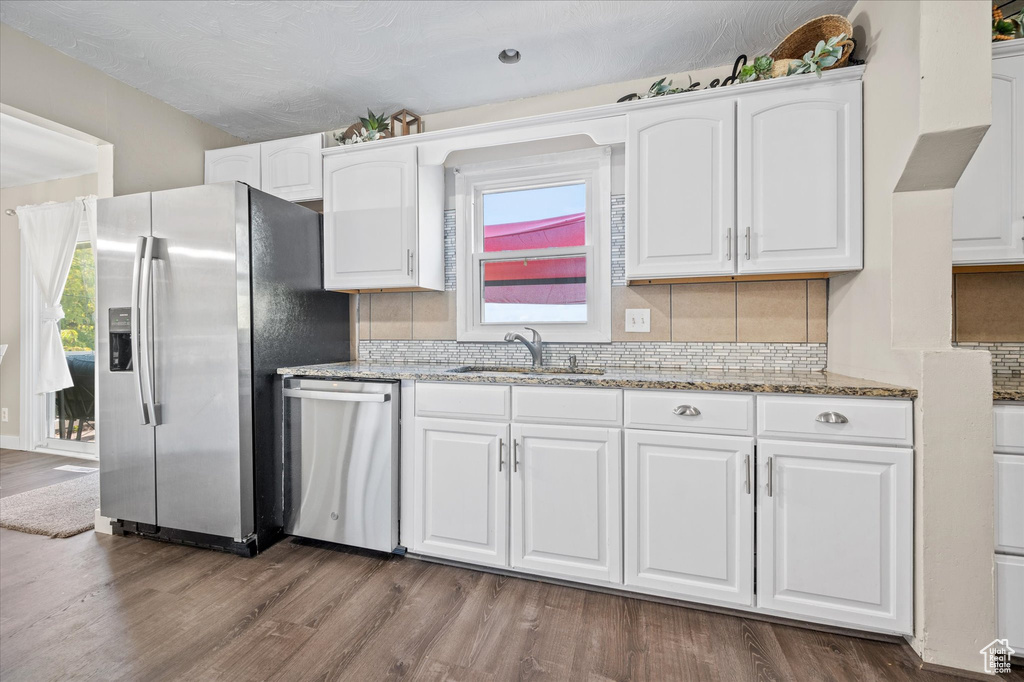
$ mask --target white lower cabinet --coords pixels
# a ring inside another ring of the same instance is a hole
[[[910,448],[900,448],[758,440],[757,545],[758,606],[780,614],[819,619],[854,627],[860,626],[902,633],[912,632],[912,594],[913,454]]]
[[[508,486],[508,424],[417,418],[415,431],[414,482],[414,498],[415,502],[413,550],[423,554],[495,566],[507,566]]]
[[[900,410],[909,410],[910,401],[824,397],[778,396],[697,392],[486,386],[422,383],[416,397],[410,492],[401,514],[410,550],[418,554],[670,598],[708,603],[839,626],[903,634],[913,631],[913,452]],[[1024,637],[1020,605],[1024,588],[1024,557],[999,555],[1000,630]],[[1017,498],[1002,494],[1000,526],[1003,550],[1020,541]],[[999,471],[1004,493],[1016,488],[1018,454]],[[758,434],[785,434],[784,438],[754,436],[755,409]],[[466,400],[460,389],[477,397]]]
[[[1019,652],[1024,650],[1024,557],[1020,557],[997,554],[995,560],[996,565],[997,623],[998,637],[1008,639],[1010,646]]]
[[[548,575],[608,583],[621,583],[621,433],[620,429],[521,424],[512,424],[513,446],[511,540],[511,567]]]
[[[632,430],[625,430],[625,585],[667,596],[751,606],[753,591],[753,438]]]

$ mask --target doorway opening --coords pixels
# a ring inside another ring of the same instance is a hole
[[[0,190],[3,207],[3,269],[9,272],[3,279],[0,313],[7,352],[0,368],[4,386],[0,394],[8,421],[0,423],[1,447],[97,459],[100,434],[96,425],[96,350],[94,238],[85,219],[79,227],[64,288],[52,290],[46,302],[20,222],[15,211],[16,207],[112,196],[112,146],[103,140],[0,103]],[[48,393],[40,377],[40,367],[59,353],[42,349],[45,325],[52,339],[53,308],[63,311],[56,323],[71,385]],[[59,307],[53,305],[59,291]]]

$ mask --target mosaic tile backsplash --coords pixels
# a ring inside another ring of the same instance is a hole
[[[993,343],[960,342],[956,345],[965,348],[975,348],[987,350],[992,354],[993,373],[997,376],[1018,377],[1024,375],[1024,342],[1020,343],[1007,342]]]
[[[544,361],[546,365],[558,367],[568,366],[570,355],[576,355],[579,365],[585,367],[612,367],[687,370],[695,369],[776,372],[823,371],[826,363],[827,345],[822,343],[725,343],[618,342],[607,344],[545,344]],[[375,363],[523,365],[530,364],[530,355],[522,344],[498,343],[460,343],[453,341],[410,340],[362,340],[359,345],[360,361]]]

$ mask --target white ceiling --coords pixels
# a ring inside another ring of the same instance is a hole
[[[5,188],[24,185],[56,179],[74,177],[97,172],[97,149],[95,145],[41,127],[0,112],[0,187]]]
[[[41,1],[0,3],[0,21],[173,106],[249,141],[336,128],[355,121],[368,107],[379,113],[405,107],[422,114],[730,63],[740,53],[754,55],[770,51],[788,32],[807,20],[826,13],[848,14],[854,0],[652,1],[617,1],[365,2],[164,0],[150,1]],[[496,55],[506,47],[519,49],[523,56],[517,65],[501,65]]]

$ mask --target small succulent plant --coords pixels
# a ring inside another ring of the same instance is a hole
[[[753,62],[742,67],[737,76],[737,82],[743,83],[761,80],[766,80],[772,78],[772,71],[774,64],[774,60],[771,56],[763,55],[755,58]]]
[[[667,77],[663,77],[652,84],[647,93],[640,98],[650,98],[690,91],[695,90],[699,85],[699,83],[694,83],[689,76],[689,84],[686,88],[674,87],[672,81],[667,79]]]
[[[843,47],[838,44],[846,40],[846,34],[842,34],[828,39],[828,41],[820,40],[812,51],[808,51],[802,58],[790,64],[787,75],[791,75],[814,72],[820,79],[823,69],[833,66],[842,57]]]
[[[348,145],[353,144],[380,139],[385,136],[389,129],[390,121],[390,116],[386,115],[378,115],[367,109],[367,117],[360,117],[361,128],[354,130],[349,137],[345,137],[345,133],[341,132],[335,133],[335,138],[339,143]]]

